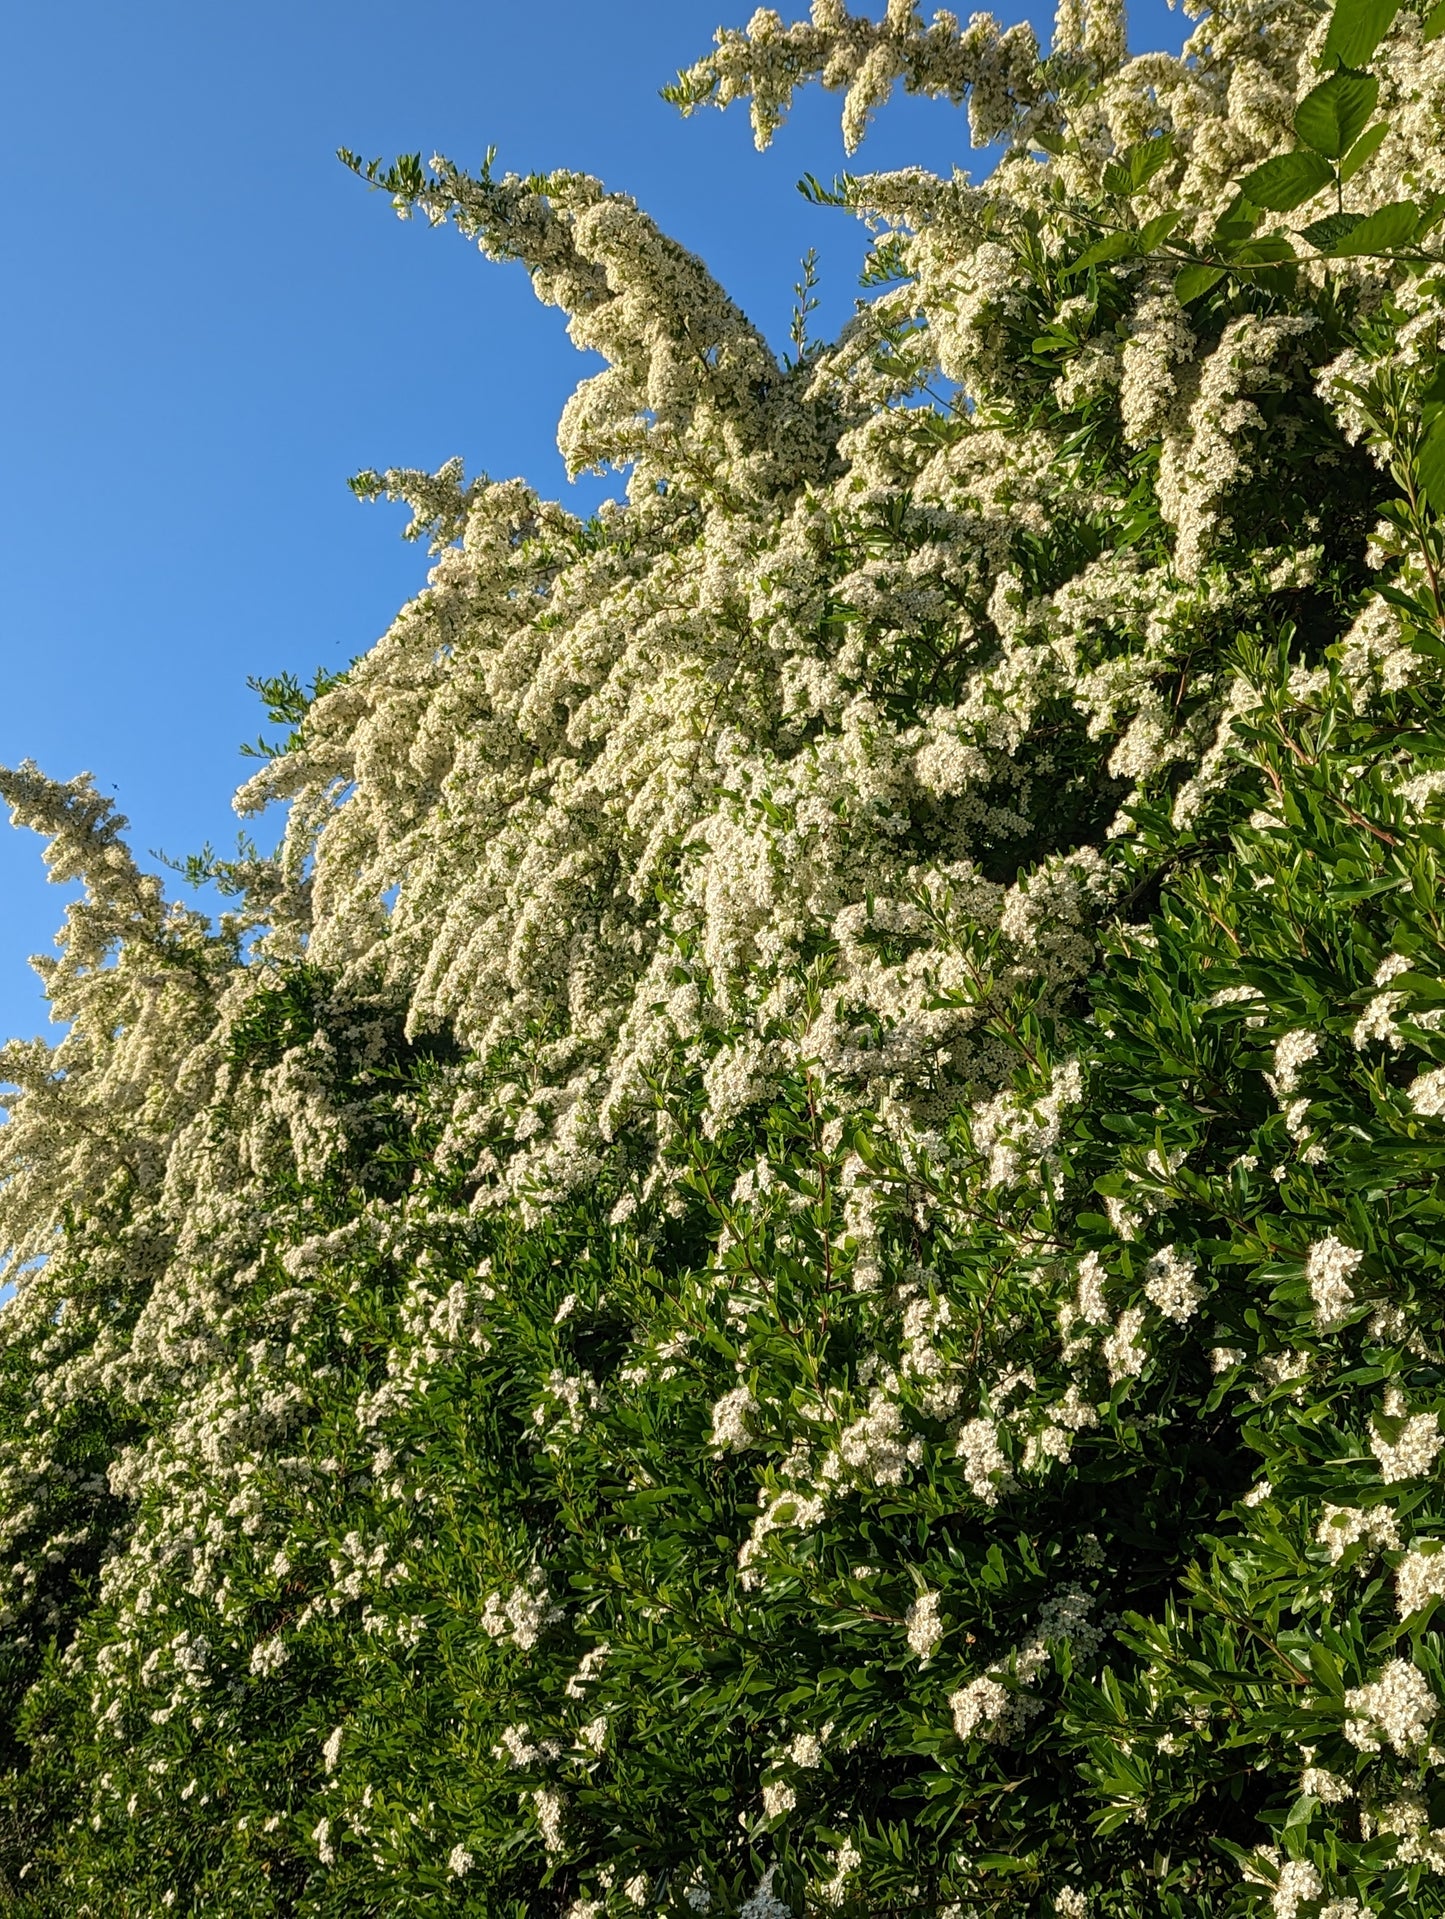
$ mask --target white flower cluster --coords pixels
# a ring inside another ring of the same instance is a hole
[[[544,1787],[538,1789],[531,1795],[544,1848],[549,1855],[559,1854],[565,1850],[566,1843],[565,1832],[566,1801],[562,1793],[555,1788]]]
[[[1423,1117],[1435,1117],[1445,1114],[1445,1067],[1431,1069],[1415,1078],[1408,1090],[1408,1097],[1415,1112]]]
[[[1287,1033],[1277,1042],[1274,1053],[1274,1073],[1271,1083],[1277,1095],[1283,1098],[1293,1094],[1299,1086],[1301,1070],[1309,1061],[1317,1056],[1321,1049],[1320,1035],[1306,1029],[1296,1029]]]
[[[845,149],[851,153],[860,145],[871,113],[885,102],[900,79],[909,91],[943,95],[957,101],[969,94],[973,144],[988,145],[1018,120],[1031,124],[1025,110],[1043,98],[1037,43],[1029,26],[1002,28],[991,15],[979,14],[962,30],[952,15],[940,12],[931,28],[922,27],[911,0],[891,0],[882,22],[850,14],[841,0],[815,0],[810,21],[786,27],[774,11],[759,8],[745,30],[720,29],[715,51],[684,74],[669,94],[688,113],[703,104],[725,105],[749,97],[756,145],[765,148],[782,122],[795,89],[811,77],[845,92],[842,120]],[[1102,45],[1118,54],[1106,33]]]
[[[1434,1600],[1445,1597],[1445,1553],[1439,1540],[1415,1541],[1404,1555],[1396,1569],[1395,1577],[1398,1611],[1403,1620]]]
[[[1089,1617],[1094,1598],[1079,1587],[1069,1587],[1041,1608],[1034,1630],[1013,1655],[955,1692],[948,1701],[958,1739],[1005,1745],[1018,1737],[1043,1704],[1025,1689],[1041,1676],[1049,1663],[1052,1646],[1068,1642],[1081,1665],[1095,1658],[1105,1635]]]
[[[1314,1865],[1306,1860],[1288,1860],[1281,1865],[1278,1879],[1271,1903],[1274,1919],[1297,1919],[1302,1905],[1316,1900],[1324,1891],[1324,1882]]]
[[[1349,1781],[1327,1769],[1308,1763],[1302,1770],[1300,1781],[1300,1793],[1313,1795],[1326,1805],[1342,1804],[1354,1796],[1354,1788]],[[1307,1749],[1306,1758],[1312,1758],[1312,1749]]]
[[[1310,1245],[1305,1262],[1305,1276],[1308,1282],[1317,1320],[1322,1329],[1328,1329],[1347,1316],[1356,1296],[1348,1281],[1364,1257],[1361,1252],[1345,1245],[1332,1234]]]
[[[845,1840],[834,1855],[834,1870],[831,1877],[817,1886],[817,1897],[825,1906],[841,1906],[845,1898],[847,1883],[862,1863],[862,1855],[852,1840]]]
[[[996,1505],[1001,1495],[1012,1488],[1014,1481],[1009,1459],[998,1443],[998,1425],[990,1419],[980,1417],[968,1421],[960,1430],[956,1443],[957,1454],[963,1460],[967,1482],[972,1493],[989,1506]]]
[[[927,1665],[945,1635],[946,1627],[940,1609],[940,1595],[933,1591],[924,1591],[914,1600],[905,1613],[904,1622],[909,1649],[918,1659],[921,1665]]]
[[[795,1919],[791,1909],[773,1890],[773,1882],[777,1869],[775,1865],[767,1868],[754,1892],[738,1907],[739,1919]]]
[[[479,1622],[490,1638],[508,1640],[524,1652],[535,1646],[544,1629],[564,1617],[562,1609],[552,1605],[543,1575],[535,1568],[527,1579],[505,1595],[494,1591],[486,1600]]]
[[[1441,1434],[1437,1415],[1433,1411],[1410,1415],[1398,1389],[1390,1388],[1383,1409],[1386,1418],[1401,1423],[1393,1440],[1374,1425],[1371,1430],[1370,1446],[1378,1462],[1382,1481],[1393,1483],[1420,1477],[1430,1471],[1445,1439]]]
[[[1363,1541],[1368,1542],[1371,1554],[1381,1551],[1397,1550],[1401,1544],[1394,1509],[1384,1504],[1364,1509],[1326,1504],[1316,1532],[1316,1540],[1328,1549],[1332,1563],[1337,1563],[1348,1549]]]
[[[1168,1318],[1177,1322],[1185,1321],[1197,1310],[1204,1296],[1204,1288],[1196,1281],[1197,1262],[1192,1255],[1171,1245],[1163,1248],[1147,1262],[1144,1271],[1144,1289],[1147,1297]]]
[[[1346,1692],[1344,1703],[1349,1715],[1344,1728],[1346,1738],[1361,1751],[1378,1753],[1383,1742],[1405,1757],[1427,1744],[1439,1703],[1417,1667],[1401,1657],[1388,1662],[1376,1681]]]
[[[723,1450],[744,1451],[755,1445],[757,1441],[751,1422],[751,1416],[756,1410],[756,1403],[748,1387],[739,1387],[722,1397],[714,1406],[712,1417],[712,1443]]]
[[[1138,1341],[1146,1320],[1143,1308],[1133,1307],[1122,1312],[1111,1331],[1101,1343],[1101,1354],[1106,1366],[1111,1387],[1142,1372],[1148,1358],[1148,1349]]]

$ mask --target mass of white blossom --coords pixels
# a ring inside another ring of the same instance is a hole
[[[1169,1715],[1137,1608],[1166,1601],[1101,1547],[1025,1538],[1016,1514],[1166,1375],[1262,1418],[1282,1404],[1309,1418],[1314,1479],[1283,1508],[1275,1468],[1211,1487],[1339,1596],[1383,1577],[1399,1620],[1426,1634],[1445,1563],[1422,1507],[1443,1444],[1436,1353],[1411,1328],[1412,1297],[1364,1251],[1374,1191],[1330,1183],[1364,1133],[1328,1129],[1331,1091],[1347,1072],[1422,1156],[1445,1109],[1431,955],[1377,946],[1345,1005],[1272,990],[1220,916],[1217,967],[1189,1016],[1247,1057],[1260,1140],[1220,1179],[1190,1163],[1216,1117],[1216,1089],[1191,1081],[1195,1134],[1123,1143],[1089,1197],[1087,1250],[1055,1229],[1096,1067],[1081,1014],[1094,974],[1150,955],[1146,818],[1188,832],[1279,718],[1262,669],[1198,636],[1296,630],[1335,563],[1315,515],[1239,555],[1298,443],[1361,485],[1405,464],[1361,394],[1439,350],[1442,280],[1400,250],[1300,260],[1295,306],[1269,292],[1207,327],[1155,245],[1081,265],[1089,210],[1208,252],[1246,173],[1295,149],[1294,112],[1318,81],[1329,16],[1301,0],[1225,0],[1176,56],[1129,53],[1119,7],[1064,0],[1047,53],[1031,29],[890,2],[880,22],[818,0],[804,23],[761,9],[677,81],[684,110],[746,99],[763,146],[806,81],[841,91],[849,151],[895,86],[968,105],[973,144],[1005,148],[985,180],[908,170],[844,180],[835,194],[873,233],[866,297],[838,340],[781,357],[693,257],[626,197],[581,174],[471,176],[438,156],[396,200],[526,271],[603,370],[581,382],[558,427],[568,468],[625,471],[627,497],[586,522],[517,481],[388,470],[358,486],[409,503],[434,565],[386,635],[313,699],[235,802],[244,819],[278,818],[277,848],[213,868],[235,903],[215,921],[167,900],[91,782],[0,770],[0,793],[78,898],[42,974],[63,1036],[0,1051],[0,1275],[16,1286],[0,1334],[31,1395],[0,1444],[0,1615],[9,1650],[39,1659],[70,1603],[51,1568],[88,1553],[107,1638],[58,1650],[112,1769],[172,1731],[225,1746],[243,1697],[282,1698],[349,1624],[368,1662],[441,1663],[458,1710],[445,1735],[512,1808],[514,1843],[577,1919],[661,1902],[650,1873],[586,1858],[597,1782],[628,1777],[620,1631],[558,1568],[562,1523],[489,1520],[453,1614],[416,1595],[418,1561],[455,1536],[466,1472],[442,1472],[413,1428],[460,1369],[496,1366],[509,1304],[504,1238],[604,1199],[608,1232],[650,1275],[705,1204],[708,1232],[684,1279],[615,1297],[562,1255],[524,1394],[507,1447],[543,1462],[569,1525],[585,1526],[598,1430],[629,1434],[605,1475],[620,1556],[672,1490],[645,1463],[648,1438],[688,1396],[688,1487],[718,1504],[706,1659],[800,1592],[827,1610],[828,1669],[892,1672],[939,1772],[1031,1752],[1058,1673],[1090,1685],[1112,1644],[1140,1660],[1151,1753],[1124,1738],[1102,1798],[1125,1826],[1213,1725],[1207,1705]],[[1441,1694],[1410,1640],[1356,1654],[1369,1678],[1332,1686],[1278,1622],[1256,1634],[1333,1755],[1290,1749],[1289,1771],[1353,1846],[1384,1832],[1400,1861],[1445,1876],[1445,1846],[1411,1771],[1437,1766]],[[305,1870],[386,1872],[418,1834],[436,1860],[430,1898],[463,1899],[493,1865],[482,1841],[418,1788],[403,1817],[368,1770],[379,1729],[360,1714],[305,1725]],[[1374,58],[1382,133],[1346,181],[1258,224],[1260,241],[1445,189],[1445,39],[1405,9]],[[730,1912],[795,1919],[788,1839],[854,1749],[797,1688],[739,1794]],[[1317,736],[1412,684],[1400,602],[1429,582],[1400,542],[1403,508],[1358,536],[1394,584],[1351,608],[1333,662],[1290,666],[1281,697]],[[830,1531],[903,1499],[975,1527],[1032,1580],[1026,1616],[985,1644],[940,1585],[862,1542],[830,1571]],[[1364,1911],[1310,1860],[1256,1851],[1245,1880],[1281,1919]],[[177,1815],[196,1775],[148,1756],[144,1793],[97,1770],[94,1821]],[[844,1909],[879,1838],[859,1824],[808,1855],[812,1909]],[[1243,1261],[1309,1304],[1286,1338],[1217,1304]],[[1362,1321],[1388,1354],[1361,1371],[1350,1422],[1308,1414]],[[1427,823],[1445,775],[1399,751],[1389,846]],[[479,1671],[546,1676],[544,1700],[467,1724],[466,1691]],[[74,1422],[104,1403],[122,1434],[103,1471],[75,1467]],[[1312,1197],[1260,1228],[1227,1208],[1300,1176]],[[942,1254],[968,1227],[989,1235],[985,1286],[970,1294]],[[394,1189],[366,1184],[403,1125],[430,1143]],[[705,1913],[718,1863],[699,1851],[665,1896]],[[686,1610],[672,1591],[628,1589],[642,1639]],[[1020,338],[1056,357],[1036,403],[1018,410]],[[334,1488],[364,1489],[376,1523],[320,1527]],[[1038,1879],[1026,1895],[1076,1919],[1094,1908],[1071,1882]],[[1126,196],[1108,171],[1167,133],[1167,151]],[[1236,1237],[1191,1238],[1188,1209],[1206,1191]],[[359,1366],[338,1409],[322,1321]],[[362,1290],[375,1265],[401,1275],[393,1321]],[[1128,488],[1080,448],[1103,418]],[[1264,791],[1249,829],[1286,834],[1282,794]],[[1146,495],[1159,539],[1114,537]],[[1392,339],[1342,330],[1395,302]],[[1328,1463],[1354,1475],[1346,1504],[1318,1492]],[[1209,871],[1225,841],[1204,835],[1179,861]],[[790,1157],[763,1130],[780,1105],[791,1114]],[[826,1334],[849,1315],[846,1364],[827,1358]]]

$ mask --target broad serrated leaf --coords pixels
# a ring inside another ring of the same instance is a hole
[[[1334,181],[1334,170],[1322,155],[1304,150],[1277,156],[1252,171],[1241,183],[1241,192],[1254,205],[1274,211],[1291,211],[1313,197]]]
[[[1421,210],[1412,202],[1404,201],[1389,204],[1366,216],[1341,240],[1327,250],[1330,257],[1350,257],[1390,252],[1410,242],[1421,220]]]
[[[1176,277],[1174,283],[1175,296],[1181,305],[1187,305],[1204,294],[1223,277],[1224,270],[1218,267],[1196,264],[1185,267]]]
[[[1357,69],[1366,63],[1389,29],[1399,8],[1400,0],[1337,0],[1319,61],[1321,68],[1337,64]]]
[[[1366,127],[1378,99],[1379,83],[1372,75],[1341,69],[1314,87],[1302,100],[1296,112],[1294,124],[1298,137],[1318,154],[1337,160],[1344,156]]]
[[[1340,164],[1340,177],[1342,182],[1348,182],[1370,158],[1380,145],[1388,130],[1387,123],[1382,121],[1365,131],[1349,150]]]
[[[1124,159],[1134,190],[1140,189],[1173,155],[1173,139],[1171,134],[1165,133],[1139,143],[1131,148]]]
[[[1300,236],[1318,251],[1327,252],[1334,247],[1360,224],[1364,216],[1354,213],[1334,213],[1312,222],[1300,231]]]
[[[1177,227],[1182,217],[1182,213],[1176,210],[1160,215],[1149,221],[1139,230],[1138,239],[1140,250],[1146,252],[1151,251]]]
[[[1245,241],[1229,250],[1229,258],[1232,264],[1251,267],[1289,262],[1298,257],[1289,238],[1284,233],[1272,233]]]
[[[1215,230],[1216,237],[1221,241],[1246,237],[1259,225],[1260,209],[1240,192],[1217,223]]]

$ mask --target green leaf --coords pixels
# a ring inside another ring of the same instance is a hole
[[[1293,1828],[1308,1827],[1321,1802],[1315,1795],[1304,1794],[1297,1799],[1291,1809],[1283,1830],[1287,1832]]]
[[[1437,417],[1427,433],[1416,456],[1415,465],[1418,478],[1428,504],[1437,515],[1445,516],[1445,418]]]
[[[1274,211],[1291,211],[1334,182],[1334,170],[1321,155],[1301,150],[1268,160],[1244,178],[1240,191],[1256,205]]]
[[[1422,421],[1429,427],[1445,410],[1445,361],[1435,371],[1432,379],[1420,396],[1419,403]]]
[[[1316,1642],[1309,1649],[1310,1663],[1317,1682],[1321,1689],[1337,1698],[1342,1697],[1344,1689],[1338,1661],[1324,1645]]]
[[[1381,121],[1363,133],[1350,149],[1341,162],[1339,171],[1342,182],[1348,182],[1370,158],[1381,143],[1388,129],[1386,122]]]
[[[1337,65],[1354,68],[1363,67],[1389,29],[1399,8],[1400,0],[1337,0],[1319,62],[1322,68]]]
[[[1129,150],[1124,159],[1134,191],[1138,191],[1173,155],[1172,134],[1165,133],[1139,143]]]
[[[1229,250],[1230,262],[1241,267],[1281,263],[1293,260],[1298,257],[1288,237],[1281,233],[1271,233],[1246,241]]]
[[[1089,267],[1134,254],[1138,251],[1139,237],[1135,232],[1123,232],[1106,235],[1090,247],[1064,271],[1070,274],[1086,271]]]
[[[1240,192],[1221,217],[1215,228],[1216,238],[1222,241],[1243,238],[1253,233],[1258,225],[1260,216],[1259,208]]]
[[[1173,231],[1182,218],[1182,211],[1174,210],[1160,215],[1149,221],[1139,230],[1138,239],[1140,250],[1148,253]]]
[[[1300,236],[1319,252],[1327,252],[1339,243],[1361,223],[1364,216],[1354,213],[1334,213],[1312,222],[1300,231]]]
[[[1372,75],[1341,69],[1315,86],[1300,103],[1293,123],[1298,137],[1316,152],[1331,159],[1339,159],[1346,154],[1366,126],[1375,107],[1380,85]]]
[[[1033,1869],[1033,1860],[1026,1855],[1011,1853],[980,1853],[973,1855],[971,1863],[978,1871],[1005,1874]]]
[[[1413,202],[1405,201],[1386,205],[1363,219],[1338,242],[1327,250],[1330,257],[1351,257],[1392,251],[1408,243],[1413,237],[1421,219],[1421,211]]]
[[[1440,0],[1426,17],[1422,32],[1422,40],[1428,43],[1445,33],[1445,0]]]
[[[1213,266],[1196,264],[1185,267],[1176,277],[1174,283],[1175,296],[1181,306],[1187,305],[1204,294],[1223,277],[1224,269]]]
[[[1426,236],[1435,229],[1445,217],[1445,192],[1436,191],[1422,197],[1422,215],[1414,236],[1415,244],[1421,244]]]

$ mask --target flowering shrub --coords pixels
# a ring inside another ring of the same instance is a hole
[[[572,467],[625,467],[629,497],[585,524],[516,483],[390,471],[355,484],[408,501],[436,567],[386,637],[339,679],[265,689],[289,733],[237,801],[288,808],[278,852],[204,865],[235,903],[216,925],[163,899],[90,784],[0,772],[0,792],[84,893],[44,971],[64,1039],[5,1049],[0,1242],[19,1291],[0,1319],[5,1891],[32,1913],[817,1913],[1355,1915],[1445,1912],[1445,1554],[1442,1221],[1445,509],[1445,15],[1378,0],[1224,0],[1178,57],[1128,55],[1118,12],[1065,0],[1047,56],[1027,29],[816,2],[806,25],[761,10],[670,90],[683,110],[748,98],[762,143],[806,80],[841,89],[850,146],[895,83],[968,103],[974,142],[1005,148],[984,184],[912,170],[812,187],[872,224],[866,300],[839,340],[779,359],[693,258],[595,180],[348,160],[396,203],[525,265],[605,368],[568,403],[560,439]]]

